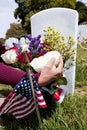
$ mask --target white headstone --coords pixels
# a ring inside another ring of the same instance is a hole
[[[87,38],[87,25],[79,25],[78,28],[78,43],[79,43],[83,42],[84,38]]]
[[[43,30],[48,28],[48,26],[50,26],[54,28],[64,35],[65,36],[73,35],[71,36],[73,36],[76,43],[76,47],[77,46],[77,42],[78,26],[78,15],[77,11],[73,10],[74,9],[62,8],[51,8],[49,9],[48,9],[41,11],[40,12],[36,14],[31,17],[31,32],[32,36],[37,36],[39,34],[43,35]],[[75,65],[74,66],[69,69],[70,70],[65,70],[64,72],[67,78],[68,82],[67,86],[61,86],[66,92],[67,93],[72,93],[72,94],[74,93],[75,81]],[[76,59],[76,54],[75,57]],[[75,63],[75,61],[73,62]]]

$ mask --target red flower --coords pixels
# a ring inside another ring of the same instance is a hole
[[[62,89],[59,89],[52,95],[55,100],[60,100],[60,96],[62,92]]]
[[[44,52],[39,52],[38,55],[38,57],[42,56],[46,53]]]
[[[55,100],[59,100],[60,98],[60,96],[57,91],[52,95]]]
[[[15,50],[17,54],[18,52],[18,48],[15,46],[9,49],[10,50]]]
[[[25,63],[24,54],[25,53],[20,53],[17,57],[18,61],[22,63]],[[31,61],[31,55],[30,55],[26,52],[29,62]]]

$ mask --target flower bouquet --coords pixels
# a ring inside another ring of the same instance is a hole
[[[28,34],[26,35],[27,43],[25,40],[24,44],[21,44],[19,40],[19,43],[12,43],[13,45],[13,47],[8,50],[1,56],[4,61],[8,64],[10,64],[20,62],[25,66],[24,53],[25,52],[28,58],[29,64],[28,62],[27,67],[29,67],[32,73],[36,74],[37,76],[38,81],[42,70],[44,72],[47,66],[49,67],[50,66],[53,70],[57,68],[59,64],[60,56],[62,56],[63,60],[63,68],[65,67],[67,68],[65,65],[67,61],[67,60],[71,59],[72,63],[66,66],[68,66],[68,69],[72,64],[74,59],[73,60],[74,53],[75,55],[75,51],[74,44],[75,44],[74,40],[72,36],[70,36],[67,38],[66,38],[60,33],[58,31],[51,27],[49,27],[45,30],[43,30],[44,32],[44,34],[42,38],[41,35],[39,35],[36,37],[32,37],[32,36]],[[42,88],[49,92],[53,97],[54,99],[60,103],[63,99],[65,95],[65,91],[60,88],[60,85],[65,85],[67,84],[67,80],[65,76],[61,72],[56,78],[52,80],[53,79],[47,78],[50,77],[50,73],[49,76],[48,75],[48,71],[47,71],[47,75],[46,73],[45,71],[44,75],[45,74],[43,78],[44,82],[51,81],[47,84],[42,85]],[[24,49],[24,45],[26,46]],[[51,64],[52,66],[49,65]]]

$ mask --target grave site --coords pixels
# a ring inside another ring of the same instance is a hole
[[[35,14],[30,18],[31,30],[31,35],[27,33],[26,37],[21,37],[20,40],[16,38],[9,38],[9,40],[5,42],[5,46],[11,48],[1,55],[1,57],[6,64],[10,65],[19,62],[24,68],[23,76],[17,84],[13,88],[10,84],[10,80],[7,85],[3,83],[3,88],[7,89],[8,93],[4,95],[4,93],[1,89],[2,92],[0,96],[0,108],[1,128],[6,128],[5,123],[8,116],[9,121],[13,120],[14,124],[12,124],[12,128],[19,129],[19,130],[23,128],[27,130],[28,128],[32,130],[50,130],[55,130],[63,128],[68,130],[70,128],[73,130],[77,128],[77,130],[83,129],[87,128],[82,120],[79,119],[79,115],[81,111],[85,104],[85,112],[87,107],[86,99],[84,97],[87,93],[87,91],[85,91],[84,95],[79,96],[78,91],[81,91],[77,89],[76,90],[76,86],[81,86],[80,81],[78,81],[78,77],[79,76],[78,72],[81,67],[78,67],[80,62],[77,58],[87,51],[85,50],[81,51],[77,40],[78,34],[78,18],[79,16],[77,11],[73,9],[58,7],[60,8],[52,8],[43,10]],[[82,101],[81,108],[78,113],[78,108],[80,104],[80,101]],[[71,120],[71,122],[67,123],[67,119],[66,114]],[[26,126],[21,122],[25,122]],[[9,128],[12,129],[8,125],[7,129]],[[83,60],[87,61],[84,57]],[[74,122],[76,125],[72,125]],[[80,71],[82,75],[82,73],[84,72]],[[76,94],[78,95],[76,99]],[[77,53],[81,53],[80,55]],[[57,73],[58,70],[58,75]],[[81,58],[82,61],[82,57]]]

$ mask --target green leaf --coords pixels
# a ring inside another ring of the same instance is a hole
[[[55,85],[58,83],[60,85],[67,85],[67,81],[66,77],[58,77],[56,80],[51,83],[50,88],[51,90],[55,91],[59,88]]]
[[[67,85],[67,81],[66,77],[61,77],[56,80],[57,81],[59,85]]]

